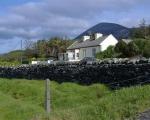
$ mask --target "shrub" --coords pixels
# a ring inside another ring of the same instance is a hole
[[[100,59],[107,58],[113,58],[117,56],[117,54],[114,49],[114,46],[110,46],[107,48],[108,49],[102,52],[100,52],[96,54],[96,58]]]
[[[118,52],[122,52],[123,53],[127,47],[127,44],[123,41],[122,40],[118,42],[115,47],[115,51]]]
[[[127,52],[126,50],[127,54],[126,52],[127,56],[127,57],[131,57],[139,54],[139,50],[140,51],[138,47],[134,42],[130,42],[127,46]]]
[[[150,40],[145,46],[143,52],[143,56],[149,58],[150,56]]]

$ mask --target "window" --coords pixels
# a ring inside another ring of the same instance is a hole
[[[73,53],[73,59],[75,59],[75,53]]]
[[[92,48],[92,56],[95,57],[96,57],[96,48]]]
[[[79,53],[77,53],[76,56],[79,57]]]
[[[86,49],[83,49],[83,57],[86,57]]]

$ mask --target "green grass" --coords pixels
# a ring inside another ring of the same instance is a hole
[[[75,84],[71,83],[67,83],[59,84],[55,82],[51,82],[51,101],[52,105],[50,119],[53,120],[115,120],[134,119],[138,113],[142,112],[150,107],[150,95],[149,93],[150,89],[150,85],[125,88],[120,90],[114,91],[109,90],[105,85],[96,84],[89,86],[82,86]],[[45,116],[44,107],[44,90],[45,92],[44,85],[44,81],[39,81],[33,80],[35,81],[23,80],[16,80],[0,79],[0,120],[46,120]]]

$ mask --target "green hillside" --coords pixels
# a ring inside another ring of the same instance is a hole
[[[50,116],[51,120],[122,120],[126,118],[132,119],[140,112],[144,111],[150,107],[150,95],[149,93],[150,89],[150,85],[144,86],[140,86],[113,91],[109,90],[108,88],[103,85],[97,84],[89,86],[82,86],[75,84],[71,83],[67,83],[59,84],[55,82],[51,82],[51,95],[52,111]],[[16,80],[0,79],[0,120],[46,120],[44,110],[44,81],[40,81],[32,80],[34,81],[24,80]]]

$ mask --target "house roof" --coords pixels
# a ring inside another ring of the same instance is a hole
[[[89,39],[85,41],[79,41],[79,40],[75,42],[70,46],[66,49],[75,49],[88,47],[97,46],[101,44],[108,36],[104,36],[99,38],[95,40],[93,40]]]

